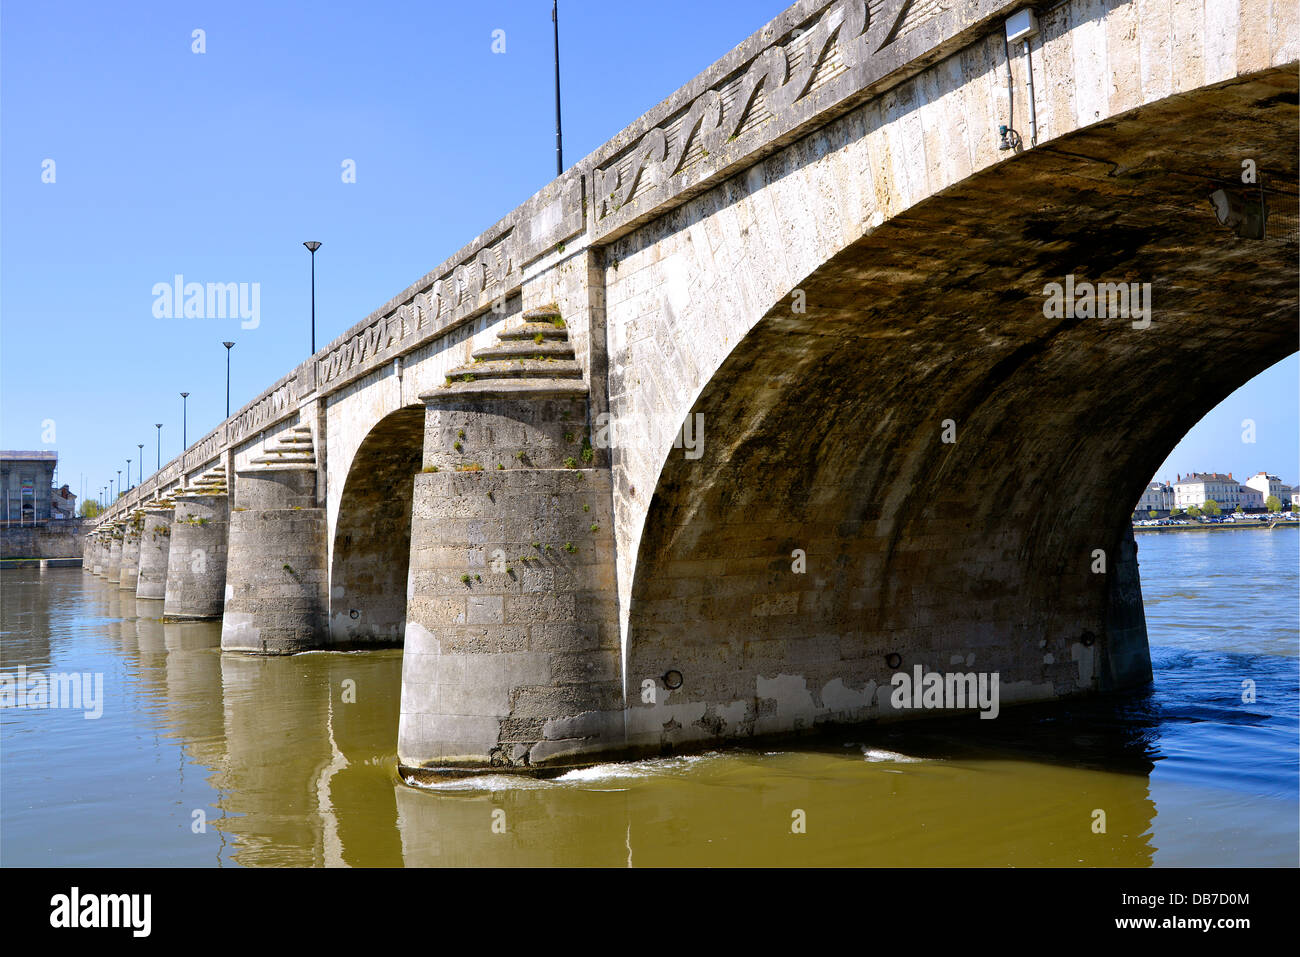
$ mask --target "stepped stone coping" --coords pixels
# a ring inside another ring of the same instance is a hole
[[[317,466],[310,426],[300,425],[275,438],[275,445],[268,445],[262,454],[251,459],[250,464],[238,470],[239,474],[243,474],[272,471],[286,471],[308,469],[315,469]]]
[[[562,378],[537,377],[512,379],[496,378],[479,379],[469,382],[457,381],[431,392],[419,394],[422,401],[434,401],[450,396],[517,397],[546,396],[585,397],[588,391],[585,382],[580,378]]]
[[[526,310],[522,313],[522,317],[525,321],[544,320],[548,321],[561,318],[561,314],[557,305],[553,303],[538,307],[536,307]]]
[[[498,333],[498,339],[502,341],[527,340],[535,340],[539,333],[545,340],[559,340],[568,341],[568,332],[567,327],[558,327],[549,323],[534,323],[530,322]]]
[[[514,379],[535,377],[565,379],[582,377],[582,370],[575,361],[558,359],[542,360],[531,359],[522,359],[489,361],[457,369],[448,375],[456,382],[462,382],[467,375],[471,382],[480,379]]]
[[[537,358],[535,357],[574,359],[576,354],[567,340],[555,340],[549,339],[539,344],[531,339],[506,341],[502,336],[502,341],[494,346],[479,350],[474,353],[475,360],[489,361],[495,359]]]
[[[425,401],[451,396],[504,397],[557,396],[576,398],[586,396],[587,390],[581,367],[576,361],[567,330],[556,307],[549,306],[525,311],[523,324],[498,333],[496,344],[474,351],[472,363],[451,370],[444,385],[419,397]]]

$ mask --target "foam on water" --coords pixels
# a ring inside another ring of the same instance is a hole
[[[870,748],[862,745],[861,750],[867,762],[915,763],[922,763],[925,759],[906,755],[899,753],[881,749]]]

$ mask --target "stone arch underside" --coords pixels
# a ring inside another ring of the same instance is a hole
[[[413,477],[421,468],[425,414],[422,406],[399,409],[380,420],[369,432],[356,453],[345,481],[336,524],[330,579],[330,636],[332,645],[400,645],[404,637],[411,527]]]
[[[901,656],[900,670],[999,671],[1002,701],[1036,700],[1144,683],[1150,672],[1129,520],[1143,486],[1187,429],[1232,391],[1297,348],[1296,233],[1260,242],[1240,239],[1216,224],[1207,196],[1218,186],[1240,189],[1241,159],[1250,158],[1283,193],[1269,196],[1278,211],[1295,216],[1297,81],[1290,67],[1172,97],[1026,152],[938,194],[866,234],[799,282],[808,310],[795,314],[789,295],[771,307],[708,380],[691,410],[704,420],[703,456],[693,461],[674,449],[659,475],[637,553],[625,655],[629,690],[652,677],[659,687],[653,704],[629,692],[629,745],[662,747],[889,716],[890,654]],[[1045,316],[1043,287],[1073,274],[1078,282],[1150,283],[1151,320]],[[661,675],[681,671],[682,687],[668,691]],[[1107,573],[1093,573],[1097,549],[1105,553]],[[943,442],[945,420],[952,420],[957,441]],[[796,549],[806,554],[806,572],[795,573]]]

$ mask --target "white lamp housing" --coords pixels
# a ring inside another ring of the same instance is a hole
[[[1005,23],[1007,39],[1009,43],[1015,43],[1029,38],[1040,32],[1036,16],[1031,8],[1025,7],[1008,17]]]

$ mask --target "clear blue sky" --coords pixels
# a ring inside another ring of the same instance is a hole
[[[554,176],[551,4],[545,0],[479,3],[169,2],[7,2],[0,13],[0,227],[0,448],[58,449],[61,480],[93,496],[145,444],[146,475],[155,466],[155,422],[162,422],[162,461],[181,450],[181,391],[189,391],[188,436],[197,439],[224,418],[225,354],[221,340],[234,340],[231,407],[237,409],[303,359],[309,352],[307,239],[317,239],[317,346],[323,345],[481,232]],[[782,10],[788,0],[663,0],[649,5],[563,0],[560,17],[566,165],[580,159]],[[1296,422],[1299,364],[1294,356],[1241,390],[1190,434],[1160,472],[1210,468],[1245,473],[1266,469],[1300,481]],[[260,283],[260,326],[242,330],[238,319],[155,319],[152,288],[180,273],[189,281]],[[1258,443],[1240,442],[1240,419],[1257,419]],[[342,183],[343,161],[356,163],[356,183]],[[203,29],[206,53],[192,53],[194,29]],[[492,52],[494,30],[504,30],[505,54]],[[55,183],[42,183],[44,160],[54,160]]]

